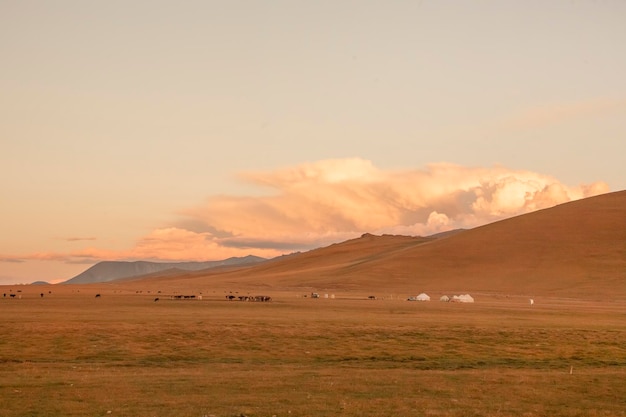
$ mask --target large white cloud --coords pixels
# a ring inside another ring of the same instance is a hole
[[[429,165],[425,169],[384,170],[377,168],[369,161],[357,158],[318,161],[268,172],[248,172],[240,175],[243,180],[268,189],[265,196],[212,196],[202,205],[181,210],[185,220],[175,225],[155,230],[137,241],[134,247],[121,251],[90,247],[69,253],[39,253],[21,256],[0,256],[3,261],[15,261],[33,259],[72,262],[93,262],[104,259],[211,260],[250,254],[267,257],[321,246],[355,237],[366,232],[377,234],[427,235],[458,228],[469,228],[573,200],[609,192],[608,186],[602,182],[570,187],[548,175],[498,166],[487,168],[462,166],[443,163]]]
[[[512,216],[609,191],[607,184],[599,183],[570,187],[547,175],[523,170],[513,170],[500,166],[487,168],[469,167],[443,163],[430,165],[423,169],[385,171],[377,168],[369,161],[357,158],[319,161],[270,172],[249,172],[241,175],[243,179],[272,190],[269,196],[254,197],[217,196],[209,199],[206,205],[184,212],[195,221],[229,236],[222,239],[222,244],[233,246],[261,243],[266,247],[276,244],[310,247],[355,236],[365,232],[426,235],[456,228],[469,228]]]

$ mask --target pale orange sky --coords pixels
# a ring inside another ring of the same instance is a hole
[[[269,257],[339,241],[365,233],[429,234],[455,227],[469,227],[602,192],[626,189],[626,51],[625,3],[620,1],[438,2],[273,1],[269,2],[167,1],[90,2],[62,1],[0,2],[0,115],[0,284],[67,280],[101,259],[212,260],[251,254]]]

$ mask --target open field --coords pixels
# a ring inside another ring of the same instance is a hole
[[[202,300],[170,300],[167,294],[148,294],[112,286],[23,286],[0,288],[0,293],[21,291],[22,298],[0,298],[0,416],[384,416],[625,416],[626,410],[626,304],[619,302],[598,303],[569,299],[538,298],[532,308],[524,297],[475,296],[477,303],[470,305],[437,302],[405,302],[406,294],[394,299],[367,300],[363,294],[338,294],[336,299],[310,299],[291,292],[272,292],[272,303],[226,302],[222,291],[204,291]]]

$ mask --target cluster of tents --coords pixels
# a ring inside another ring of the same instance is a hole
[[[461,295],[454,295],[451,297],[444,295],[440,297],[439,301],[446,302],[452,302],[473,303],[475,299],[468,294],[463,294]],[[408,301],[430,301],[431,297],[425,293],[421,293],[416,296],[412,296],[408,298]]]

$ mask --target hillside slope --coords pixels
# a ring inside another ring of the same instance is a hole
[[[162,282],[171,285],[221,288],[260,287],[277,290],[291,288],[337,291],[394,292],[413,294],[423,291],[435,294],[468,292],[626,300],[626,190],[572,202],[438,238],[421,238],[401,236],[375,236],[366,234],[360,238],[303,253],[277,258],[261,264],[229,271],[206,271],[185,273],[175,277],[163,277]]]
[[[435,288],[451,291],[471,290],[536,294],[555,294],[597,298],[626,297],[626,192],[622,191],[572,202],[476,228],[443,240],[436,240],[420,247],[394,254],[386,258],[363,265],[353,273],[370,274],[376,276],[385,275],[397,283],[412,283],[422,288]]]

